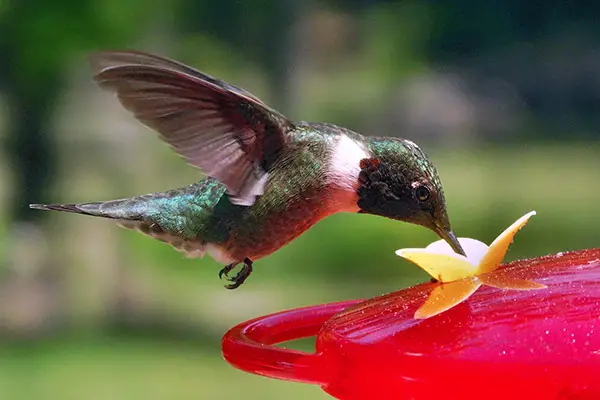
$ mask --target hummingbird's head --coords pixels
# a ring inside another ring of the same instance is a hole
[[[361,170],[359,177],[358,199],[359,212],[379,215],[423,226],[432,230],[449,243],[456,253],[466,255],[452,230],[447,213],[445,200],[442,185],[436,169],[427,156],[417,145],[410,141],[397,138],[371,138],[369,148],[371,157],[361,160],[360,166]]]

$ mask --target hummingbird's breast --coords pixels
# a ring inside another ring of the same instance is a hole
[[[326,216],[339,212],[358,212],[357,200],[358,176],[360,172],[360,160],[368,157],[368,153],[360,141],[353,137],[345,134],[343,129],[328,125],[326,130],[319,126],[319,130],[313,129],[298,132],[294,142],[280,164],[270,172],[264,194],[258,198],[252,206],[245,208],[231,234],[227,244],[228,251],[235,259],[258,259],[272,253],[292,241]]]

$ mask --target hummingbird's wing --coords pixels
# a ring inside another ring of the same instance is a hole
[[[292,123],[249,93],[220,80],[215,79],[183,64],[153,55],[129,51],[94,53],[90,58],[95,80],[100,87],[116,92],[123,106],[134,114],[139,121],[160,133],[162,138],[191,164],[202,169],[208,175],[218,179],[226,185],[231,201],[236,204],[253,205],[256,196],[263,193],[269,169],[279,157],[287,139],[287,133],[292,127]]]

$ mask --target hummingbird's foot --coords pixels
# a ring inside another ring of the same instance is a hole
[[[229,277],[228,275],[237,265],[237,263],[233,263],[226,266],[219,272],[219,278],[225,276],[228,281],[232,282],[231,284],[225,285],[225,289],[235,289],[242,285],[252,272],[253,268],[252,269],[253,262],[249,258],[245,258],[241,269],[234,277]]]
[[[222,269],[220,270],[219,275],[219,279],[222,279],[224,275],[228,281],[230,279],[228,275],[230,271],[231,272],[234,269],[237,264],[238,263],[233,263],[228,265],[227,265]]]

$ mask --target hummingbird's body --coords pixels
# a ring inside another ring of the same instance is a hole
[[[227,264],[247,258],[256,260],[270,254],[294,239],[324,217],[337,212],[358,212],[357,191],[360,160],[367,157],[367,150],[348,135],[358,135],[333,125],[315,124],[302,124],[291,135],[293,142],[290,146],[289,154],[281,159],[282,165],[274,169],[267,181],[264,193],[250,206],[232,204],[226,193],[226,186],[217,179],[209,178],[183,188],[126,199],[106,202],[72,205],[78,212],[117,219],[122,226],[142,232],[167,243],[192,257],[201,257],[207,252],[218,261]]]
[[[339,212],[362,212],[382,215],[427,226],[448,240],[458,252],[462,251],[450,229],[441,186],[436,170],[421,150],[413,142],[395,138],[368,138],[346,129],[330,124],[301,122],[293,123],[246,92],[176,62],[137,52],[99,53],[93,60],[97,83],[118,93],[121,103],[143,122],[161,133],[163,139],[191,163],[203,169],[210,178],[180,189],[115,201],[61,205],[32,205],[33,208],[67,211],[114,219],[126,228],[135,229],[169,244],[192,257],[201,257],[206,253],[226,266],[220,273],[226,275],[237,263],[245,266],[228,287],[237,288],[252,271],[252,261],[268,255],[290,242],[324,217]]]

